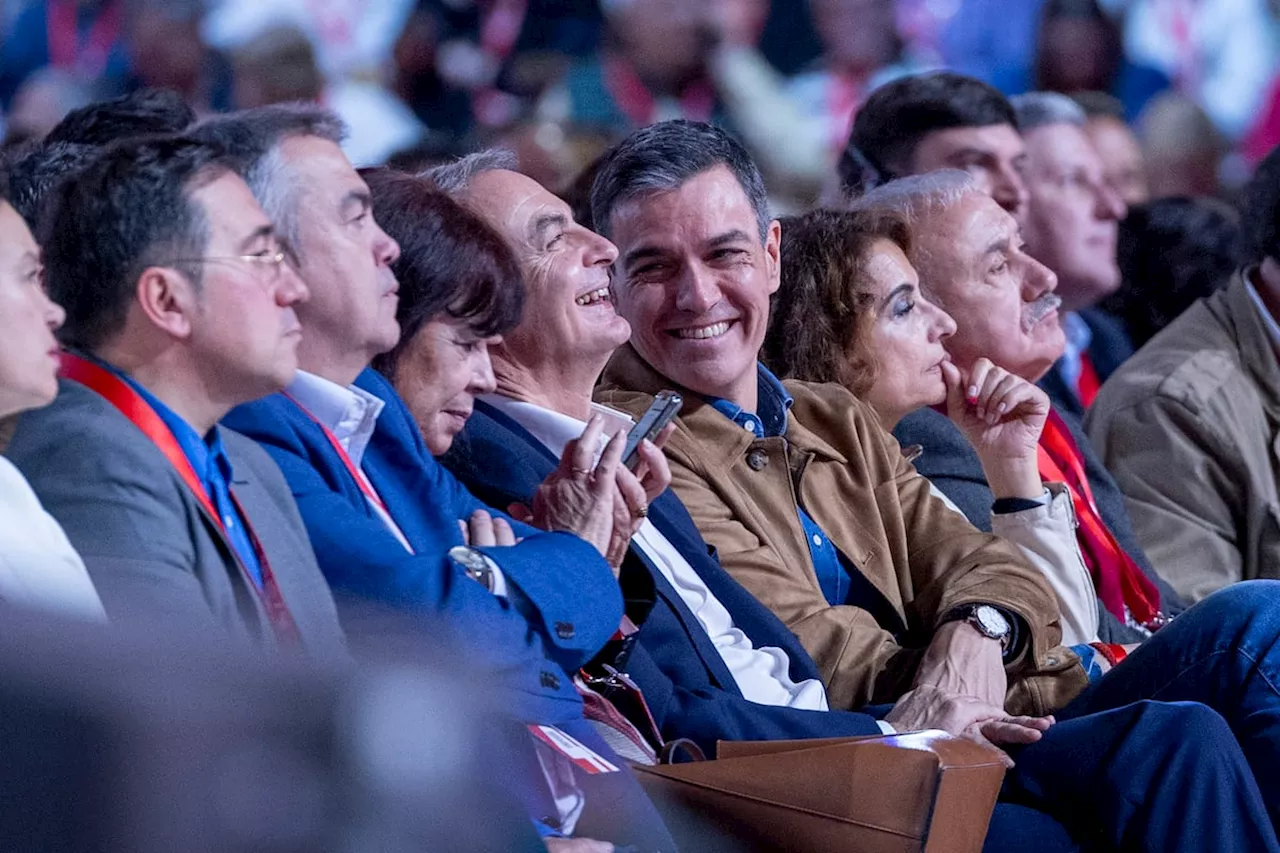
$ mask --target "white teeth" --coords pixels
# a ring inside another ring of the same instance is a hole
[[[720,322],[707,326],[694,328],[682,329],[677,331],[678,337],[685,339],[708,339],[718,337],[728,331],[730,324],[727,322]]]
[[[575,298],[576,305],[587,306],[601,302],[610,301],[609,287],[604,287]]]

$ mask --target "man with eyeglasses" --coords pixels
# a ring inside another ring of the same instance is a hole
[[[317,564],[288,486],[277,467],[255,443],[216,424],[233,406],[278,391],[294,378],[302,331],[294,308],[308,298],[308,289],[289,264],[272,225],[221,149],[181,136],[140,141],[107,151],[60,192],[44,255],[50,296],[66,308],[60,389],[56,402],[21,419],[7,451],[83,557],[109,617],[171,621],[248,648],[301,648],[313,656],[341,655],[344,643],[331,594]]]

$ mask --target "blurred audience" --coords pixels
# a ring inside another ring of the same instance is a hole
[[[7,188],[0,179],[0,419],[9,418],[23,411],[49,404],[57,393],[58,347],[54,334],[63,321],[64,313],[45,293],[41,252],[24,221],[7,201]],[[22,473],[0,454],[0,597],[6,604],[97,620],[105,618],[102,606],[81,558],[56,520],[46,512]]]
[[[1226,286],[1190,306],[1109,381],[1088,421],[1089,434],[1123,490],[1139,538],[1158,570],[1186,597],[1196,601],[1229,584],[1254,577],[1275,577],[1280,570],[1280,534],[1273,515],[1280,496],[1280,474],[1273,443],[1280,419],[1280,367],[1276,355],[1280,342],[1280,157],[1279,148],[1264,160],[1248,188],[1244,227],[1249,242],[1245,262]],[[1193,252],[1193,240],[1171,251]]]
[[[1135,348],[1140,348],[1197,301],[1223,288],[1246,259],[1246,242],[1238,211],[1222,202],[1207,198],[1170,197],[1131,209],[1119,229],[1118,256],[1122,282],[1121,288],[1101,303],[1101,307],[1122,322]]]
[[[1021,231],[1028,253],[1055,273],[1058,285],[1054,295],[1061,301],[1060,319],[1066,343],[1063,357],[1041,381],[1057,408],[1082,414],[1091,404],[1101,384],[1133,351],[1120,323],[1094,306],[1121,286],[1116,259],[1118,221],[1125,215],[1125,204],[1104,178],[1102,163],[1085,133],[1086,115],[1071,99],[1057,93],[1033,93],[1012,98],[1028,152],[1024,177],[1029,200]]]
[[[1170,92],[1161,95],[1152,100],[1140,116],[1137,128],[1147,166],[1151,198],[1175,196],[1214,196],[1220,193],[1220,165],[1226,149],[1226,143],[1203,109],[1186,96]]]
[[[126,0],[35,0],[24,4],[1,40],[5,48],[0,53],[0,106],[7,110],[23,82],[32,74],[46,67],[55,68],[88,84],[97,84],[104,93],[115,94],[124,87],[131,70],[131,58],[123,40]]]
[[[1104,14],[1095,0],[1045,0],[1042,6],[1036,45],[1036,58],[1032,89],[1070,94],[1087,91],[1112,91],[1122,60],[1119,30],[1113,21]]]

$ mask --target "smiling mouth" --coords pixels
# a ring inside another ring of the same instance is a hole
[[[575,298],[575,303],[580,306],[588,306],[603,303],[611,303],[612,300],[608,285],[591,291]]]
[[[717,338],[727,333],[734,321],[722,321],[708,325],[671,330],[667,333],[679,339],[692,340],[705,340]]]

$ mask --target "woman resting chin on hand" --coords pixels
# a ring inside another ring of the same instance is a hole
[[[909,261],[910,233],[906,220],[887,212],[841,212],[821,210],[783,221],[782,281],[774,302],[764,353],[766,363],[782,378],[842,384],[874,409],[885,430],[892,430],[903,417],[923,407],[942,407],[976,451],[995,499],[992,512],[992,531],[1016,544],[1030,563],[1043,573],[1058,598],[1063,615],[1064,644],[1075,645],[1097,641],[1098,619],[1095,587],[1078,547],[1070,495],[1056,484],[1043,485],[1038,469],[1037,445],[1051,406],[1047,397],[1038,387],[981,358],[967,376],[951,362],[943,343],[956,330],[954,319],[922,294],[918,275]]]

